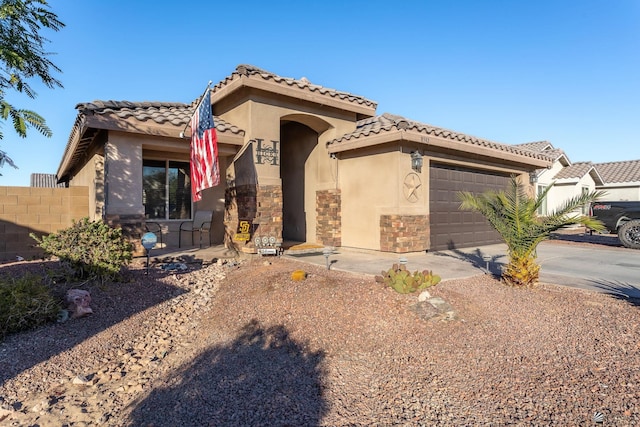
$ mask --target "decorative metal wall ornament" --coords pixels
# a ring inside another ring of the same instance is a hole
[[[419,175],[415,173],[410,173],[405,176],[403,184],[403,190],[405,198],[410,202],[413,203],[417,202],[420,198],[421,187],[422,185],[421,180]]]
[[[278,147],[279,141],[271,140],[271,146],[266,146],[266,144],[263,145],[264,139],[255,138],[256,143],[257,141],[256,156],[256,164],[269,164],[277,166],[279,158],[279,152]]]

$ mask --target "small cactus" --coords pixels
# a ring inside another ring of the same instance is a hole
[[[418,291],[437,285],[441,280],[440,276],[433,274],[430,270],[417,271],[412,274],[407,270],[405,265],[393,264],[392,268],[387,271],[382,271],[380,276],[376,276],[376,281],[391,287],[399,293],[404,294],[412,293]]]

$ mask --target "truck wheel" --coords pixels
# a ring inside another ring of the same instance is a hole
[[[640,220],[630,220],[621,226],[618,232],[618,237],[621,242],[625,247],[635,249],[640,249]]]

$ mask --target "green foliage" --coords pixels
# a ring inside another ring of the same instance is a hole
[[[0,277],[0,339],[11,333],[27,330],[49,322],[55,320],[60,309],[58,302],[52,295],[48,287],[42,283],[42,279],[38,275],[28,274],[20,278]]]
[[[394,264],[388,271],[382,271],[381,276],[376,276],[376,281],[383,283],[387,286],[391,287],[399,293],[404,294],[412,293],[418,291],[437,285],[441,280],[440,276],[433,274],[430,270],[416,271],[412,274],[407,270],[405,265]]]
[[[11,121],[17,135],[25,139],[29,125],[46,137],[52,137],[52,131],[47,125],[44,118],[33,111],[16,107],[5,100],[6,92],[13,91],[26,94],[30,99],[35,99],[37,95],[28,82],[33,79],[39,80],[48,88],[62,87],[62,83],[51,74],[62,71],[48,58],[52,53],[44,49],[49,40],[41,34],[44,29],[58,31],[65,26],[50,9],[46,0],[0,0],[0,121]],[[0,167],[6,162],[16,167],[6,153],[2,152],[0,156]],[[0,130],[0,140],[5,135]]]
[[[46,57],[52,54],[45,50],[45,44],[50,41],[40,33],[45,27],[54,31],[58,31],[65,26],[54,13],[50,11],[46,0],[0,0],[0,64],[3,71],[0,75],[0,92],[8,88],[24,93],[32,99],[36,97],[36,93],[30,86],[27,80],[33,77],[38,77],[48,88],[62,87],[62,83],[51,75],[51,71],[58,72],[62,71],[51,61]]]
[[[122,267],[127,265],[132,260],[132,246],[122,234],[122,229],[110,227],[102,221],[90,221],[87,217],[73,223],[70,228],[38,238],[32,232],[31,236],[46,253],[57,257],[64,263],[71,267],[76,277],[82,279],[88,278],[105,280],[114,278],[120,271]]]
[[[480,194],[465,192],[458,193],[461,201],[460,209],[475,211],[483,215],[500,235],[508,247],[509,257],[509,264],[503,272],[502,278],[508,285],[520,287],[533,286],[538,279],[539,267],[535,262],[537,245],[548,238],[551,233],[568,225],[580,224],[599,232],[605,228],[600,221],[584,215],[576,214],[576,210],[602,197],[605,192],[597,191],[583,194],[565,201],[559,209],[547,216],[538,216],[537,211],[543,203],[551,186],[536,197],[530,196],[524,186],[518,183],[516,177],[512,177],[507,191],[490,191]]]

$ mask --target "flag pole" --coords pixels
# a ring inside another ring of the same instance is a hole
[[[187,123],[183,129],[179,134],[180,138],[184,138],[186,129],[191,125],[191,120],[193,116],[200,106],[204,100],[204,97],[207,92],[210,88],[212,81],[210,80],[207,85],[206,89],[205,90],[200,97],[200,99],[195,108]]]

